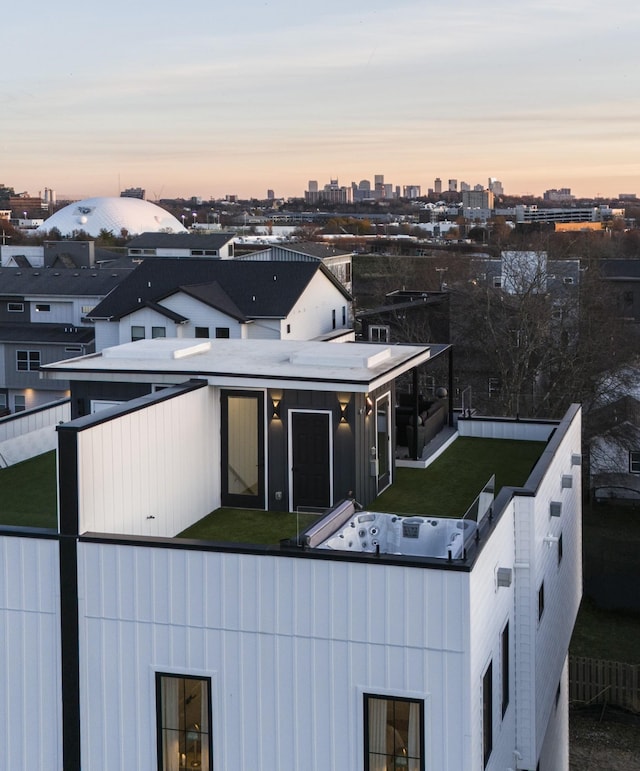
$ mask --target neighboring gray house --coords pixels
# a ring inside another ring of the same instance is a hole
[[[284,339],[295,340],[314,339],[325,335],[338,336],[351,333],[351,296],[324,265],[316,261],[299,261],[295,262],[204,259],[184,260],[167,258],[162,260],[145,259],[126,280],[89,314],[96,327],[96,350],[122,343],[153,337]]]
[[[234,255],[234,249],[233,240],[236,234],[218,232],[210,234],[192,233],[156,233],[148,232],[137,236],[127,243],[127,252],[128,256],[135,259],[156,257],[161,258],[180,258],[205,257],[211,259],[232,259]]]
[[[0,268],[0,413],[17,412],[68,396],[68,384],[47,382],[40,379],[38,370],[42,364],[87,354],[94,350],[94,328],[87,315],[131,270],[62,267],[56,259],[53,267]]]
[[[243,255],[237,259],[256,261],[264,260],[277,261],[298,261],[305,260],[310,261],[314,260],[321,261],[336,277],[348,291],[352,293],[352,253],[337,249],[332,245],[319,242],[299,242],[288,244],[276,244],[262,250]]]
[[[585,438],[588,449],[589,463],[589,489],[596,500],[615,499],[640,500],[640,401],[629,394],[594,410],[589,414],[588,431]]]

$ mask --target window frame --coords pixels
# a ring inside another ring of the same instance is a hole
[[[172,679],[182,681],[196,681],[206,685],[205,694],[208,725],[208,732],[199,732],[202,743],[206,741],[209,760],[207,766],[201,765],[197,767],[202,771],[213,771],[214,766],[213,755],[212,728],[213,724],[212,705],[212,678],[208,676],[194,675],[185,673],[165,672],[156,671],[155,676],[156,714],[156,731],[157,765],[158,771],[166,771],[170,767],[165,761],[163,749],[163,730],[180,730],[163,727],[163,679]],[[182,732],[187,735],[186,726]]]
[[[640,450],[629,450],[629,473],[634,474],[640,474]]]
[[[209,327],[199,326],[194,326],[194,338],[201,339],[209,339],[210,335],[210,331]]]
[[[482,746],[483,768],[487,766],[493,750],[493,660],[490,660],[482,676],[482,712]]]
[[[412,760],[417,762],[419,771],[425,771],[425,703],[423,699],[387,694],[372,693],[366,692],[363,696],[363,729],[364,751],[364,771],[371,771],[371,755],[376,753],[370,750],[370,732],[369,728],[370,718],[370,701],[374,699],[389,702],[393,704],[400,703],[405,703],[417,705],[419,712],[418,718],[419,730],[419,757],[409,759],[407,755],[401,757],[408,762]],[[390,723],[387,719],[387,726],[391,725],[393,731],[398,731],[394,727],[397,723]],[[399,767],[395,761],[393,767]],[[383,757],[389,758],[389,754]]]
[[[20,302],[8,301],[7,304],[7,311],[11,313],[24,313],[24,303]]]
[[[502,678],[501,687],[501,712],[503,720],[508,709],[510,698],[510,639],[509,622],[508,620],[502,630],[500,639],[501,647],[501,674]]]
[[[368,331],[368,338],[369,342],[382,343],[390,343],[390,325],[374,324],[369,326]]]
[[[215,339],[230,339],[230,327],[215,327]]]
[[[167,336],[166,332],[167,332],[166,326],[151,326],[151,338],[153,339],[166,338]]]
[[[42,313],[47,313],[51,312],[51,304],[49,303],[36,303],[35,306],[35,312]]]
[[[539,586],[538,591],[538,622],[541,621],[544,613],[545,605],[545,597],[544,580],[542,580]]]
[[[146,339],[146,328],[142,325],[131,325],[130,332],[131,342],[135,342],[141,340]],[[142,335],[134,336],[134,330],[142,330]]]
[[[33,349],[16,349],[16,371],[23,372],[27,372],[38,371],[41,365],[41,351]],[[19,366],[22,362],[25,366]],[[24,357],[20,356],[24,353]]]

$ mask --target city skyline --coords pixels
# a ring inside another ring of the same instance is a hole
[[[51,187],[61,199],[117,194],[126,187],[144,187],[152,200],[164,197],[264,197],[270,187],[278,197],[302,196],[310,179],[338,178],[344,186],[379,173],[393,186],[420,185],[425,193],[437,177],[484,184],[490,175],[502,181],[507,195],[542,194],[545,189],[569,187],[577,197],[610,197],[637,191],[640,169],[636,130],[640,116],[638,55],[635,49],[640,10],[630,6],[622,22],[593,1],[566,0],[562,7],[526,0],[514,7],[503,0],[432,7],[418,0],[326,2],[303,17],[290,0],[246,0],[233,6],[215,7],[200,0],[190,3],[188,16],[167,7],[111,3],[109,9],[78,6],[64,0],[54,6],[35,0],[27,18],[8,15],[3,43],[6,65],[0,84],[0,182],[33,194]]]

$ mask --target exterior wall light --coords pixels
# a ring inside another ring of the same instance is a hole
[[[276,419],[280,420],[281,418],[280,412],[281,406],[281,400],[273,398],[272,401],[272,419]]]

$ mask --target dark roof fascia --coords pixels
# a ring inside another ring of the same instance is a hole
[[[152,301],[145,301],[144,306],[162,315],[178,324],[184,324],[188,322],[188,318],[157,303]]]
[[[247,320],[247,316],[240,310],[217,280],[215,280],[206,284],[182,285],[158,298],[159,301],[175,295],[181,292],[204,304],[233,318],[238,321],[243,322]],[[199,287],[211,286],[216,285],[227,300],[230,307],[224,307],[222,303],[214,302],[206,299],[197,289]]]

